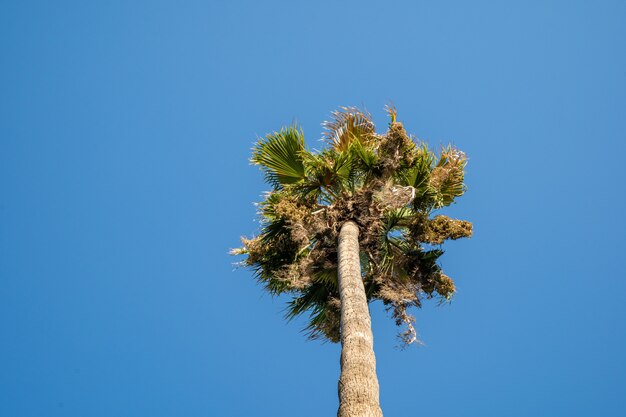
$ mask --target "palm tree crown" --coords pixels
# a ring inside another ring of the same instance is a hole
[[[242,263],[253,269],[258,279],[271,294],[292,294],[287,311],[288,318],[309,312],[310,321],[306,329],[311,338],[322,338],[335,342],[340,340],[340,305],[337,280],[337,239],[341,225],[350,220],[358,225],[360,232],[359,242],[362,276],[368,301],[380,300],[389,307],[397,324],[408,326],[401,335],[406,344],[415,341],[414,320],[406,310],[412,306],[420,307],[422,298],[438,297],[449,301],[455,291],[455,285],[436,262],[443,252],[440,247],[444,240],[472,236],[472,223],[439,215],[431,217],[432,212],[450,204],[465,192],[464,171],[467,160],[464,153],[450,146],[443,148],[437,155],[424,144],[410,137],[396,117],[395,109],[387,108],[391,120],[386,134],[377,134],[370,115],[355,108],[341,108],[325,126],[324,138],[329,146],[316,152],[306,149],[302,130],[294,124],[259,140],[253,148],[252,162],[260,167],[272,189],[258,206],[263,228],[257,237],[243,240],[243,247],[232,252],[248,256]]]

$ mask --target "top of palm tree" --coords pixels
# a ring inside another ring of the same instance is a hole
[[[442,215],[431,217],[432,212],[450,204],[465,192],[464,171],[467,159],[464,153],[451,146],[445,147],[436,155],[426,145],[409,136],[397,118],[396,108],[386,108],[391,119],[386,134],[376,133],[370,114],[355,108],[346,107],[332,113],[332,120],[324,123],[327,147],[314,153],[306,148],[303,131],[296,125],[288,126],[259,140],[254,147],[251,161],[260,167],[272,189],[259,205],[262,229],[259,235],[251,239],[242,238],[243,246],[232,253],[246,255],[243,264],[253,269],[259,280],[271,294],[291,294],[293,298],[288,304],[287,317],[291,318],[306,312],[311,316],[306,330],[311,338],[323,338],[335,342],[339,341],[339,306],[337,282],[337,236],[342,223],[351,220],[359,226],[362,273],[368,300],[381,300],[389,307],[397,325],[406,324],[408,328],[401,336],[407,344],[416,340],[411,317],[406,310],[412,306],[421,306],[421,299],[437,297],[449,301],[455,291],[454,283],[436,262],[443,252],[439,246],[446,240],[472,236],[471,222],[452,219]]]

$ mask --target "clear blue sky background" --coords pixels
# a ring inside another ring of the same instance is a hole
[[[474,221],[475,238],[448,244],[442,263],[460,289],[453,304],[441,308],[431,304],[416,312],[418,329],[425,346],[396,350],[396,328],[380,305],[371,305],[383,407],[386,416],[548,417],[626,416],[626,269],[624,265],[626,116],[626,2],[617,1],[464,1],[316,2],[8,1],[0,5],[0,413],[8,417],[330,416],[336,413],[339,346],[305,341],[300,322],[286,324],[282,318],[283,300],[264,295],[247,270],[235,270],[227,251],[256,230],[254,201],[268,188],[247,158],[254,139],[297,118],[313,147],[320,146],[321,121],[341,105],[366,105],[382,129],[386,124],[383,106],[392,100],[408,130],[435,146],[452,142],[469,154],[468,192],[448,213]]]

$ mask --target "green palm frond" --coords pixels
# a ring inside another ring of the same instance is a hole
[[[291,320],[316,306],[321,306],[325,304],[330,293],[329,289],[325,285],[317,283],[318,284],[313,284],[305,289],[302,294],[292,299],[287,305],[285,317],[289,320]]]
[[[464,182],[464,171],[467,161],[465,154],[450,146],[442,149],[439,160],[436,166],[432,171],[430,184],[436,190],[437,196],[437,203],[436,208],[438,208],[450,205],[456,197],[463,195],[466,190]]]
[[[294,298],[287,304],[285,317],[290,320],[309,311],[309,322],[303,330],[307,333],[310,339],[314,339],[325,338],[336,343],[339,339],[339,310],[329,305],[329,300],[331,296],[338,297],[337,288],[337,271],[335,267],[334,269],[320,270],[314,274],[314,283],[307,288],[298,296]]]
[[[380,265],[380,272],[386,275],[391,276],[394,281],[406,281],[409,275],[405,265],[406,253],[410,251],[410,249],[405,240],[401,238],[392,237],[387,239],[385,244],[382,245],[387,248],[381,253],[383,254]]]
[[[416,256],[419,261],[420,269],[424,274],[429,275],[439,272],[441,269],[437,262],[438,258],[443,255],[444,251],[440,249],[431,249],[433,250],[421,251],[421,250],[416,253]]]
[[[447,206],[453,203],[455,198],[460,196],[464,194],[466,190],[466,187],[462,180],[464,180],[462,172],[458,172],[453,175],[449,176],[441,185],[439,191],[441,198],[441,202],[442,206]]]
[[[310,193],[317,194],[324,196],[327,200],[331,201],[337,197],[342,192],[350,189],[352,181],[354,168],[354,157],[351,153],[338,151],[334,149],[326,149],[316,154],[309,153],[303,154],[306,170],[306,179],[300,184],[297,187]]]
[[[305,170],[305,179],[302,183],[298,184],[293,187],[294,191],[301,195],[310,195],[318,199],[328,200],[332,200],[333,196],[329,196],[327,191],[331,186],[335,180],[332,167],[334,163],[331,158],[326,157],[320,153],[308,153],[304,155]]]
[[[312,309],[310,314],[309,323],[304,329],[310,340],[323,339],[336,343],[340,341],[340,312],[336,309],[332,309],[327,305],[315,305]]]
[[[260,237],[263,242],[268,243],[279,238],[281,234],[288,234],[288,231],[286,221],[278,216],[275,209],[277,205],[283,197],[281,193],[277,192],[266,193],[266,199],[259,204],[259,214],[261,215],[260,219],[262,226]]]
[[[353,154],[349,152],[339,152],[334,161],[332,170],[337,181],[343,185],[346,185],[350,179],[353,170],[354,162]]]
[[[278,218],[278,216],[275,210],[276,205],[279,203],[282,197],[281,193],[275,191],[265,193],[265,197],[263,201],[258,204],[258,212],[261,216],[261,220],[264,222],[270,220],[274,220]]]
[[[331,268],[329,269],[322,269],[317,271],[313,274],[313,278],[314,282],[317,282],[323,285],[331,291],[336,291],[338,288],[338,275],[337,268]]]
[[[353,155],[354,164],[353,175],[354,179],[352,181],[354,187],[361,187],[369,183],[374,178],[380,176],[381,172],[380,167],[380,157],[378,156],[374,147],[355,140],[350,146],[347,152]]]
[[[277,295],[291,290],[289,284],[285,281],[276,278],[276,273],[282,269],[293,263],[297,255],[295,250],[285,250],[286,245],[283,244],[285,235],[281,232],[276,236],[272,238],[265,236],[254,241],[254,245],[253,250],[248,252],[248,265],[251,267],[258,282],[264,285],[265,289],[272,295]],[[262,249],[257,246],[262,244]],[[251,257],[254,262],[250,263]]]
[[[374,169],[379,162],[379,158],[375,151],[371,146],[367,146],[361,142],[356,141],[351,144],[350,150],[357,158],[365,168],[370,169]]]
[[[264,242],[268,243],[279,238],[281,234],[286,235],[288,234],[288,231],[286,221],[283,219],[273,219],[265,222],[260,237]]]
[[[385,232],[388,233],[398,227],[405,227],[409,225],[411,220],[415,217],[416,213],[412,208],[406,207],[402,207],[397,209],[391,210],[385,213],[383,220],[384,228]]]
[[[405,238],[394,236],[390,236],[388,232],[381,240],[379,257],[380,256],[378,268],[385,273],[392,273],[397,266],[397,260],[402,258],[403,254],[408,250],[407,244]]]
[[[434,164],[435,158],[434,154],[423,144],[418,150],[416,159],[413,166],[399,173],[401,181],[408,185],[412,186],[418,190],[428,183],[429,176]]]
[[[304,142],[304,134],[297,126],[293,125],[284,128],[259,140],[254,147],[251,162],[261,167],[264,172],[266,181],[272,185],[275,189],[279,189],[285,185],[297,183],[301,181],[305,178],[305,169],[303,159],[303,154],[306,153]]]
[[[322,124],[326,130],[325,137],[332,145],[336,149],[340,151],[346,151],[353,141],[368,142],[369,136],[375,134],[375,127],[370,114],[353,107],[342,107],[341,109],[332,113],[333,119]]]
[[[398,177],[399,182],[403,185],[408,185],[414,187],[416,192],[413,204],[414,208],[420,210],[427,210],[432,207],[436,194],[436,190],[430,185],[430,181],[431,174],[435,160],[434,154],[429,150],[425,144],[422,144],[417,151],[417,156],[412,166],[399,172]]]

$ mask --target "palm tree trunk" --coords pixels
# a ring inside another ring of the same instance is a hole
[[[383,417],[379,402],[379,386],[377,377],[370,317],[367,301],[361,274],[359,251],[359,228],[353,221],[348,221],[342,225],[339,236],[338,261],[339,290],[341,305],[341,341],[342,347],[340,364],[341,370],[339,382],[339,403],[338,417]]]

